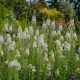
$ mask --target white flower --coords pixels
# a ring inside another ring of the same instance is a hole
[[[46,68],[47,70],[51,70],[51,65],[52,64],[48,63]]]
[[[39,36],[39,30],[37,28],[35,35],[35,36]]]
[[[20,54],[17,53],[15,56],[15,58],[20,57]]]
[[[10,34],[8,34],[6,35],[7,41],[7,43],[10,43],[12,41],[11,38]]]
[[[45,51],[44,61],[48,61],[46,62],[50,61],[48,60],[48,56],[46,52]]]
[[[31,65],[33,64],[29,64],[27,68],[32,69],[33,66]]]
[[[61,35],[61,31],[58,30],[57,33],[57,35]]]
[[[28,28],[25,27],[24,33],[25,31],[28,35]]]
[[[58,76],[59,74],[59,70],[58,68],[55,72]]]
[[[12,26],[10,26],[9,29],[9,31],[12,31]]]
[[[80,68],[77,68],[76,70],[80,75]]]
[[[26,37],[29,41],[30,38],[30,34],[27,34]]]
[[[53,51],[50,52],[51,58],[52,59],[54,60],[54,55]]]
[[[32,72],[36,72],[35,66],[32,67]]]
[[[8,60],[3,62],[6,64],[8,64]]]
[[[65,59],[65,56],[61,54],[60,57],[63,59]]]
[[[44,51],[48,51],[48,47],[47,43],[44,43],[43,48]]]
[[[21,39],[21,33],[19,33],[21,32],[17,33],[17,38],[20,39]]]
[[[11,41],[11,36],[7,38],[7,42],[10,43]]]
[[[22,38],[25,39],[26,37],[26,32],[23,32],[22,34]]]
[[[21,39],[23,39],[23,31],[21,34]]]
[[[66,42],[64,42],[64,50],[66,51],[70,51],[71,47],[70,43]]]
[[[62,40],[63,42],[64,38],[63,36],[62,36],[60,36],[60,40]]]
[[[54,54],[55,53],[51,54],[51,59],[55,60],[54,59]]]
[[[13,34],[13,38],[17,37],[15,36],[17,35]]]
[[[22,29],[20,25],[18,28],[18,32],[21,33],[22,33]]]
[[[10,44],[8,48],[8,50],[14,50],[14,46]]]
[[[68,31],[65,36],[65,38],[70,39],[71,39],[71,35]]]
[[[72,37],[76,40],[77,40],[77,34],[75,33],[73,33]]]
[[[0,43],[4,42],[3,41],[3,36],[0,36]]]
[[[79,45],[78,51],[80,54],[80,47]]]
[[[11,37],[10,34],[7,34],[6,37],[7,38]]]
[[[48,57],[45,57],[45,61],[48,62],[49,62],[49,61]]]
[[[43,23],[42,28],[44,29],[48,28],[46,26],[46,23]]]
[[[31,72],[36,72],[35,66],[32,66],[32,64],[29,64],[27,68],[31,69],[33,71]]]
[[[46,21],[46,25],[49,26],[50,26],[50,21],[49,17]]]
[[[29,28],[29,34],[32,35],[33,33],[33,27],[31,25]]]
[[[59,53],[63,52],[63,47],[61,45],[59,48]]]
[[[74,49],[75,47],[75,43],[74,42],[72,46],[73,46]]]
[[[64,43],[62,43],[62,47],[64,47]]]
[[[33,67],[32,72],[36,72],[36,68],[35,70]]]
[[[29,49],[26,48],[25,53],[27,55],[29,55]]]
[[[15,44],[14,40],[13,42],[12,40],[9,45],[8,50],[14,50]]]
[[[3,51],[0,51],[1,56],[5,56],[4,55]]]
[[[58,30],[62,31],[63,30],[62,25],[59,25],[59,29]]]
[[[57,35],[55,34],[57,34],[55,30],[54,29],[51,33],[51,37],[52,35],[53,37]]]
[[[8,67],[16,67],[17,70],[20,70],[21,69],[21,65],[20,64],[17,60],[15,60],[11,61],[8,65]]]
[[[3,31],[8,31],[8,24],[4,24]]]
[[[51,24],[51,29],[54,30],[55,30],[55,21],[52,21]]]
[[[38,46],[43,46],[44,44],[44,35],[42,34],[40,34],[38,40]]]
[[[45,51],[45,56],[48,57],[47,53]]]
[[[34,41],[37,41],[37,36],[34,36]]]
[[[15,42],[15,41],[11,41],[10,45],[11,43],[14,47],[16,43]]]
[[[32,47],[35,48],[37,47],[37,45],[36,41],[34,41]]]
[[[36,25],[36,16],[34,14],[32,17],[31,23],[32,25]]]
[[[79,56],[76,52],[76,60],[79,60]]]
[[[58,40],[55,41],[57,47],[60,47],[61,46],[61,42]]]
[[[16,53],[15,58],[20,57],[20,53],[19,50],[16,49]]]
[[[74,26],[74,20],[75,19],[71,20],[70,21],[69,27],[70,27]]]

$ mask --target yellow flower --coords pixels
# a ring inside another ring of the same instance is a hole
[[[64,18],[64,14],[58,11],[54,8],[55,9],[51,9],[43,8],[44,9],[40,10],[40,12],[45,14],[52,18],[56,19],[57,18]]]
[[[21,23],[19,20],[16,20],[15,23],[19,26]]]

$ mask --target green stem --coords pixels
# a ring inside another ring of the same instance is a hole
[[[15,70],[14,75],[14,80],[19,80],[19,75],[18,71]]]

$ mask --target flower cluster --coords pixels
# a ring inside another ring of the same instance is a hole
[[[32,70],[32,72],[36,72],[35,66],[32,66],[32,64],[30,64],[29,63],[28,68]]]
[[[29,77],[29,80],[38,79],[35,76],[39,75],[38,76],[39,79],[42,80],[43,74],[44,76],[44,77],[48,76],[51,79],[58,79],[62,80],[64,78],[65,80],[68,78],[65,75],[68,75],[70,76],[69,78],[74,80],[78,77],[74,76],[70,75],[70,74],[75,73],[76,76],[76,73],[77,71],[77,74],[80,74],[80,70],[79,66],[75,65],[79,63],[80,59],[79,60],[80,46],[77,52],[76,50],[76,46],[77,34],[76,34],[74,29],[71,27],[75,26],[73,25],[73,21],[70,21],[70,25],[69,28],[65,29],[62,25],[59,25],[56,29],[55,21],[52,21],[48,18],[43,24],[40,28],[35,26],[36,24],[36,16],[33,16],[32,19],[31,25],[28,26],[30,27],[25,27],[24,29],[19,25],[16,33],[12,34],[12,30],[15,29],[11,26],[8,26],[8,24],[5,24],[3,28],[4,33],[0,35],[0,52],[1,62],[0,62],[2,66],[1,68],[4,67],[7,69],[9,68],[11,69],[15,69],[15,72],[12,71],[12,73],[10,73],[18,76],[19,75],[21,79],[28,79],[26,76],[27,75]],[[75,68],[76,72],[75,70],[74,72],[73,66],[77,66]],[[22,75],[25,78],[21,78]],[[6,74],[8,74],[7,72],[6,70]],[[52,10],[51,14],[53,12]],[[9,32],[11,33],[6,33]],[[20,70],[19,72],[17,71]],[[64,74],[64,76],[62,75],[63,74]],[[6,66],[7,65],[9,66]],[[64,77],[65,76],[65,79]]]
[[[15,67],[17,69],[15,70],[20,70],[21,69],[21,65],[20,64],[17,60],[15,60],[11,61],[8,65],[8,67]]]

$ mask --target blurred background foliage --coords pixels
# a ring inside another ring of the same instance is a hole
[[[10,23],[8,24],[16,23],[14,24],[18,26],[21,25],[23,29],[27,24],[30,25],[30,21],[31,21],[33,15],[36,15],[37,23],[37,25],[42,25],[43,21],[44,21],[48,18],[47,17],[51,19],[51,20],[55,20],[57,23],[60,19],[60,21],[66,22],[61,24],[64,25],[66,24],[64,23],[67,23],[71,20],[69,19],[73,19],[74,17],[75,21],[75,24],[78,35],[80,32],[80,28],[79,24],[80,26],[80,21],[78,20],[78,16],[77,16],[75,11],[71,6],[70,1],[71,2],[74,0],[66,1],[68,0],[64,1],[52,0],[50,2],[50,0],[46,2],[45,0],[37,0],[39,1],[35,0],[31,1],[31,0],[29,2],[25,0],[0,0],[0,32],[2,28],[4,23]]]

